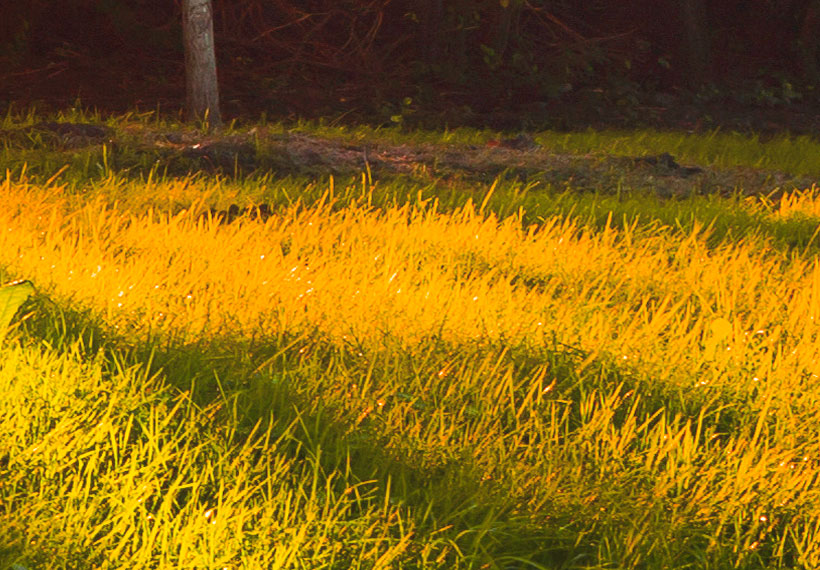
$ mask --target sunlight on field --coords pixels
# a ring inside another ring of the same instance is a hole
[[[111,374],[100,360],[84,364],[76,347],[66,354],[58,355],[16,348],[2,351],[0,382],[4,395],[0,407],[7,443],[0,450],[14,455],[13,468],[0,489],[3,507],[12,511],[0,532],[4,546],[22,536],[55,554],[61,567],[97,567],[101,560],[125,560],[132,568],[228,568],[240,563],[249,568],[288,568],[308,551],[315,565],[328,564],[343,548],[337,537],[351,536],[344,545],[365,563],[386,565],[406,547],[407,531],[396,529],[399,508],[380,505],[372,499],[372,485],[362,484],[347,492],[320,481],[316,462],[287,459],[282,450],[294,445],[294,424],[278,434],[263,428],[247,436],[212,425],[220,405],[200,409],[184,394],[175,395],[156,377],[146,378],[138,368]],[[25,493],[32,472],[42,476],[49,492],[32,496]],[[60,420],[53,430],[44,428],[59,413]],[[369,517],[385,522],[380,525],[366,524]],[[92,545],[93,557],[82,553]],[[252,540],[255,548],[242,547]],[[19,446],[29,438],[34,444]],[[352,510],[360,516],[347,518]]]
[[[813,256],[778,247],[761,231],[711,240],[713,229],[694,220],[690,229],[624,217],[594,226],[572,215],[549,216],[534,222],[521,211],[503,218],[491,210],[492,187],[479,202],[447,209],[425,194],[399,206],[376,207],[369,188],[327,188],[323,199],[278,206],[264,222],[247,215],[228,223],[209,209],[216,203],[241,202],[241,191],[219,179],[136,181],[110,175],[79,191],[7,176],[0,188],[0,266],[12,277],[29,279],[56,306],[87,311],[122,347],[167,345],[173,354],[162,373],[149,374],[150,364],[90,358],[75,347],[60,354],[47,343],[8,347],[0,366],[0,419],[11,428],[0,440],[19,475],[0,497],[15,507],[3,515],[0,536],[19,542],[27,531],[37,549],[72,561],[92,549],[101,558],[124,555],[134,567],[338,567],[501,568],[530,558],[578,568],[581,560],[634,567],[673,564],[701,551],[711,564],[753,568],[762,559],[809,567],[820,565],[817,427],[820,417],[820,264]],[[224,389],[216,365],[204,371],[173,364],[212,339],[237,347],[279,338],[297,339],[254,368],[249,387],[203,408],[164,383],[165,373],[180,386],[208,377]],[[817,194],[813,189],[786,194],[767,210],[754,204],[748,211],[774,221],[818,215]],[[340,206],[337,192],[358,197]],[[44,500],[39,485],[60,501]]]
[[[796,216],[806,216],[820,219],[820,189],[814,186],[804,190],[799,190],[784,194],[778,202],[778,206],[777,215],[784,218]]]
[[[820,273],[813,261],[789,260],[753,240],[709,250],[700,230],[682,238],[665,228],[633,226],[623,230],[585,231],[569,220],[556,218],[524,228],[518,215],[501,221],[472,204],[449,214],[437,212],[434,200],[380,212],[365,205],[333,211],[332,197],[313,207],[292,206],[262,223],[245,219],[228,225],[208,215],[201,200],[176,214],[154,209],[137,215],[97,199],[75,207],[55,188],[46,190],[6,181],[1,199],[10,206],[0,213],[0,262],[57,297],[97,311],[107,324],[129,335],[159,334],[192,340],[211,335],[239,336],[297,334],[318,328],[336,340],[351,339],[365,346],[376,346],[385,335],[409,346],[434,335],[454,344],[471,341],[537,345],[556,340],[598,355],[621,359],[650,372],[654,379],[681,383],[708,370],[712,386],[731,391],[757,390],[751,377],[766,377],[768,382],[799,384],[801,374],[816,370],[816,320],[820,315]],[[703,352],[714,319],[728,319],[732,326],[717,354]],[[172,184],[155,189],[157,196],[173,196],[179,189]],[[743,370],[746,378],[728,377]]]

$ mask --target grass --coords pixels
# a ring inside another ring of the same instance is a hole
[[[796,175],[818,175],[820,171],[820,142],[811,137],[785,134],[765,139],[740,133],[715,130],[703,133],[686,133],[648,129],[636,131],[590,129],[586,131],[564,133],[560,132],[541,132],[534,137],[535,141],[548,150],[560,153],[629,156],[638,156],[668,152],[685,162],[721,168],[744,167],[783,171]],[[364,126],[348,127],[309,122],[297,124],[295,130],[354,140],[377,140],[400,144],[461,144],[484,145],[488,140],[499,137],[498,133],[467,128],[449,130],[443,133],[424,131],[403,131],[399,129],[380,129]]]
[[[612,131],[591,131],[564,134],[550,133],[536,139],[544,146],[555,151],[575,153],[603,153],[630,156],[656,153],[660,149],[670,153],[684,161],[701,165],[725,168],[734,167],[748,167],[783,171],[798,175],[817,175],[820,171],[820,161],[817,157],[818,142],[811,137],[782,135],[762,141],[758,137],[731,132],[712,131],[704,134],[669,132],[648,130],[640,132]]]
[[[0,279],[29,278],[39,290],[20,313],[27,316],[1,346],[0,377],[0,568],[320,568],[799,568],[820,566],[817,434],[820,283],[815,259],[819,196],[814,188],[786,191],[777,201],[760,196],[692,196],[669,201],[630,187],[618,193],[580,191],[502,177],[488,183],[391,177],[308,178],[259,173],[246,177],[124,173],[113,168],[64,171],[43,148],[31,170],[10,169],[0,186]],[[562,152],[679,152],[688,143],[693,163],[722,152],[748,162],[768,148],[761,141],[673,135],[539,133],[538,142],[565,140]],[[493,133],[404,134],[358,131],[353,136],[405,138],[402,144],[473,144]],[[263,203],[274,211],[265,221],[246,215],[226,224],[211,209]],[[798,146],[770,158],[772,169],[791,168]],[[351,136],[337,127],[299,125],[324,136]],[[68,162],[93,148],[61,155]],[[6,147],[11,163],[19,150]]]

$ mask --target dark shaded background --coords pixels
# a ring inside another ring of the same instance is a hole
[[[820,0],[388,0],[214,0],[215,26],[223,114],[229,119],[334,117],[343,120],[430,126],[478,125],[499,128],[572,128],[580,126],[654,124],[698,128],[718,125],[813,132],[817,126],[818,49],[815,42],[820,30]],[[0,3],[0,110],[34,105],[45,111],[77,105],[115,112],[138,108],[177,114],[185,98],[180,3],[163,0],[32,0]]]

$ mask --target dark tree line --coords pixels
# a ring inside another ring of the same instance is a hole
[[[221,86],[228,106],[243,109],[321,113],[348,106],[379,110],[390,116],[409,114],[417,107],[465,107],[481,112],[495,109],[542,110],[557,100],[603,90],[615,97],[682,88],[693,90],[730,81],[788,82],[806,89],[820,82],[820,56],[815,38],[820,30],[820,0],[463,0],[213,0],[215,34]],[[32,0],[0,3],[0,64],[11,79],[51,72],[52,77],[93,79],[108,75],[133,95],[143,87],[171,99],[179,91],[183,62],[181,20],[182,0]],[[0,102],[14,98],[0,84]],[[148,103],[151,93],[140,95]]]

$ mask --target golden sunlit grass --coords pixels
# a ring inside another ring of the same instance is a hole
[[[307,554],[317,567],[326,566],[342,553],[370,567],[385,567],[406,545],[409,529],[397,529],[401,509],[374,501],[371,483],[339,489],[311,458],[300,460],[285,457],[281,449],[293,445],[294,424],[275,434],[271,427],[242,434],[214,423],[218,405],[200,409],[183,395],[171,395],[157,377],[147,377],[137,368],[107,374],[103,362],[83,363],[75,351],[60,356],[15,348],[4,350],[0,376],[5,396],[0,403],[0,415],[4,420],[3,451],[7,462],[2,485],[3,545],[24,542],[33,550],[47,553],[49,562],[36,568],[124,567],[135,568],[290,568]]]
[[[443,208],[432,193],[393,206],[373,205],[373,187],[326,188],[323,198],[282,204],[265,222],[245,216],[229,224],[207,212],[213,203],[242,198],[226,180],[191,177],[142,183],[109,175],[79,194],[55,182],[39,184],[7,176],[0,189],[0,268],[35,283],[41,295],[29,308],[44,313],[46,299],[66,311],[83,311],[110,339],[98,352],[21,339],[2,350],[0,420],[0,510],[0,563],[31,564],[30,568],[528,568],[815,567],[820,564],[818,472],[820,268],[809,251],[776,247],[764,228],[798,218],[817,223],[820,199],[814,189],[788,193],[775,205],[752,201],[719,203],[761,223],[715,241],[711,227],[696,220],[687,228],[665,224],[651,216],[592,224],[576,215],[555,215],[533,222],[523,211],[501,216],[492,209],[493,188],[455,208]],[[196,383],[212,386],[219,397],[203,404]],[[647,212],[664,207],[646,199]]]
[[[750,239],[716,248],[705,246],[707,230],[697,229],[686,236],[655,224],[591,231],[566,217],[524,227],[518,215],[501,219],[471,203],[450,213],[438,212],[434,199],[385,210],[368,207],[366,194],[360,204],[334,211],[332,195],[309,207],[294,204],[262,223],[248,219],[228,225],[209,215],[204,205],[207,194],[176,214],[152,208],[138,215],[98,198],[81,203],[61,195],[59,187],[46,190],[6,181],[1,197],[10,207],[0,213],[0,262],[15,274],[26,276],[59,300],[95,310],[109,327],[143,336],[149,333],[191,339],[215,335],[260,336],[297,335],[319,328],[335,342],[348,337],[365,346],[377,346],[386,335],[409,347],[434,335],[450,344],[474,341],[542,346],[555,339],[595,355],[606,354],[651,367],[654,381],[686,379],[705,367],[768,369],[775,365],[796,372],[814,370],[816,321],[820,314],[815,264],[767,249],[765,239]],[[726,355],[704,350],[715,319],[729,319],[732,328],[721,335]],[[158,185],[155,195],[184,203],[185,182]],[[815,201],[786,196],[782,202],[807,210]],[[774,343],[790,350],[780,356],[769,348]],[[783,345],[777,328],[788,330],[788,345]],[[726,388],[742,389],[733,379]]]

